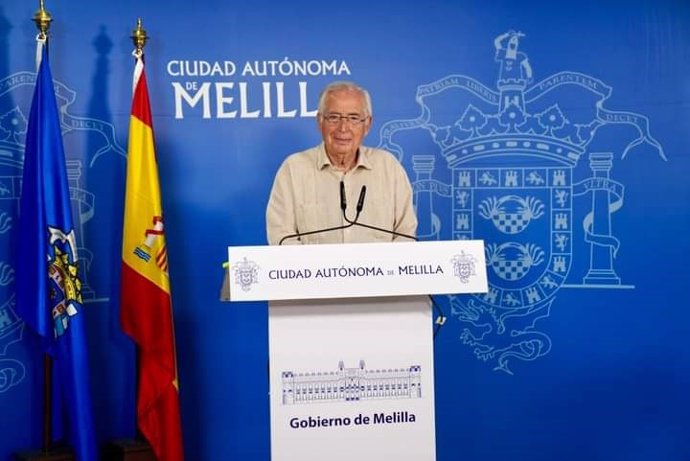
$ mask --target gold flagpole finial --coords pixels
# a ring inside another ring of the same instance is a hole
[[[33,19],[36,25],[39,30],[39,35],[41,38],[45,38],[51,22],[52,18],[50,14],[45,10],[44,4],[44,0],[39,0],[39,10],[34,14]]]
[[[148,37],[145,31],[142,26],[142,19],[138,17],[136,27],[133,32],[131,37],[133,41],[135,48],[135,53],[142,53]]]

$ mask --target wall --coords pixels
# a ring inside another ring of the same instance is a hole
[[[486,241],[491,289],[489,297],[441,297],[437,300],[449,319],[436,338],[437,457],[440,461],[517,459],[544,460],[689,460],[690,321],[685,292],[689,221],[690,65],[690,6],[681,0],[617,2],[464,1],[311,3],[262,0],[241,3],[161,1],[75,2],[46,3],[52,15],[51,63],[63,116],[63,132],[84,274],[97,430],[100,441],[133,435],[134,348],[118,327],[118,280],[124,180],[133,65],[131,31],[140,16],[151,39],[145,49],[165,213],[178,353],[185,449],[188,460],[269,459],[266,306],[262,303],[223,304],[217,299],[227,245],[265,244],[264,211],[273,175],[284,156],[320,142],[313,115],[321,87],[335,79],[355,80],[372,91],[375,122],[366,142],[395,152],[414,183],[421,235],[426,239],[482,238]],[[13,245],[26,124],[33,82],[36,29],[30,19],[38,6],[19,0],[4,0],[0,10],[0,459],[8,459],[13,450],[40,446],[41,364],[30,333],[14,313],[13,261],[23,250]],[[507,49],[511,31],[518,32],[514,57]]]

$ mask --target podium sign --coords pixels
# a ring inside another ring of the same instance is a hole
[[[453,241],[306,245],[228,247],[229,267],[230,301],[304,299],[321,299],[351,297],[386,296],[425,294],[449,294],[487,292],[487,284],[483,243],[479,240]]]
[[[446,242],[427,242],[245,247],[229,247],[229,297],[231,301],[269,300],[270,405],[271,411],[271,461],[377,461],[390,459],[421,461],[435,461],[434,383],[432,319],[429,294],[487,292],[483,241],[450,241]]]
[[[390,460],[435,461],[434,383],[432,321],[428,297],[407,296],[398,298],[366,298],[271,302],[269,309],[270,395],[271,421],[271,461],[371,461]]]

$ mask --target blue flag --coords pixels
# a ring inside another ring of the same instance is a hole
[[[89,383],[88,362],[80,281],[77,260],[77,247],[71,212],[70,198],[59,116],[46,45],[40,44],[44,49],[37,76],[29,119],[24,160],[22,191],[19,210],[19,246],[16,275],[17,312],[30,328],[39,335],[44,351],[53,357],[54,418],[55,424],[64,421],[65,427],[55,427],[56,435],[64,430],[68,442],[75,450],[78,461],[96,461],[97,457]]]

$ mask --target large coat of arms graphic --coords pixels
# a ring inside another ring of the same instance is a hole
[[[513,374],[510,362],[534,360],[547,354],[552,346],[550,336],[538,330],[537,320],[548,316],[558,290],[565,285],[575,256],[589,258],[589,271],[578,283],[582,286],[616,288],[622,284],[613,264],[620,243],[611,230],[610,216],[623,206],[624,186],[610,177],[610,171],[616,158],[612,152],[590,152],[589,147],[600,127],[612,124],[628,124],[640,134],[622,152],[621,159],[633,148],[643,143],[653,148],[665,159],[662,147],[649,133],[648,120],[639,114],[607,110],[604,105],[612,89],[596,78],[576,72],[564,71],[534,83],[532,67],[527,55],[518,49],[522,33],[510,31],[495,38],[495,59],[499,67],[495,90],[466,75],[452,75],[418,87],[416,98],[422,113],[415,119],[390,121],[381,128],[381,146],[404,158],[403,131],[421,130],[433,144],[437,155],[411,155],[414,174],[415,204],[420,223],[418,233],[422,239],[442,238],[484,240],[489,286],[487,294],[449,297],[452,313],[462,326],[460,340],[471,348],[477,358],[491,364],[494,369]],[[575,226],[591,249],[587,255],[574,255]],[[439,197],[451,203],[444,222],[435,211],[435,200]],[[574,197],[588,196],[589,209],[579,214],[573,209]],[[439,159],[447,166],[448,183],[434,178]]]

